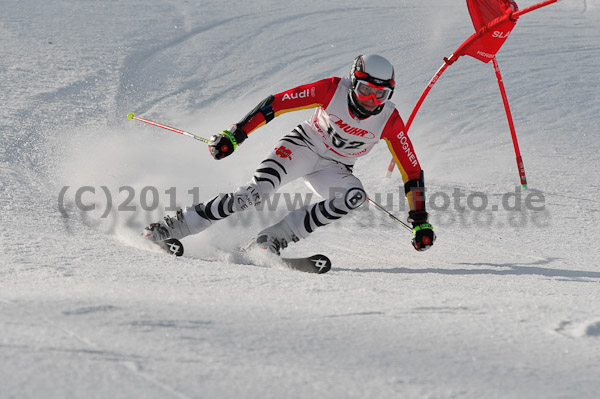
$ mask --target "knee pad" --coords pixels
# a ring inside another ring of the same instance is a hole
[[[336,189],[331,192],[330,198],[332,199],[332,203],[339,209],[352,210],[357,208],[365,202],[367,197],[366,193],[362,187],[353,186],[353,187],[342,189]]]
[[[357,208],[365,202],[367,197],[366,192],[360,187],[353,187],[346,191],[344,198],[344,202],[347,208],[351,210]]]

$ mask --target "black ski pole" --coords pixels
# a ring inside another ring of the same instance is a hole
[[[383,207],[368,197],[367,196],[367,201],[368,201],[372,204],[378,209],[385,213],[393,220],[404,227],[405,228],[412,233],[414,231],[413,230],[410,226],[403,222]]]

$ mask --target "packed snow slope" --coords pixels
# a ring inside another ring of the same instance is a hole
[[[410,234],[374,208],[365,208],[286,250],[290,256],[326,253],[335,265],[326,276],[242,263],[230,250],[248,242],[261,227],[278,220],[289,210],[285,200],[305,200],[309,192],[300,181],[283,189],[304,197],[283,196],[272,210],[236,216],[199,235],[185,239],[186,257],[171,259],[139,241],[140,228],[181,206],[206,199],[244,183],[278,139],[310,114],[310,110],[285,114],[254,133],[230,158],[216,162],[201,142],[125,118],[129,112],[207,137],[236,122],[267,95],[326,77],[346,74],[356,54],[381,53],[395,64],[397,88],[393,99],[405,120],[431,76],[473,30],[464,1],[435,0],[370,2],[181,0],[114,1],[2,0],[0,18],[0,134],[0,398],[598,398],[600,393],[600,269],[599,265],[600,127],[600,0],[566,0],[523,16],[498,55],[530,186],[520,190],[513,149],[493,67],[465,56],[450,67],[434,87],[409,132],[425,172],[429,211],[439,239],[431,250],[419,254],[410,247]],[[369,194],[404,220],[406,211],[399,174],[383,178],[390,154],[382,143],[355,167]],[[521,9],[535,3],[522,0]]]

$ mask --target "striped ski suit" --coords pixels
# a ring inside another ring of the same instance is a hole
[[[285,218],[296,236],[304,239],[318,227],[326,225],[341,218],[362,204],[367,197],[360,180],[351,173],[356,159],[367,154],[381,139],[385,140],[402,176],[410,210],[425,210],[422,172],[411,142],[405,132],[405,126],[393,103],[387,102],[381,113],[362,120],[352,117],[347,102],[349,79],[332,77],[269,96],[247,115],[237,126],[249,134],[283,113],[310,108],[316,108],[311,118],[303,122],[282,138],[255,171],[251,181],[231,193],[217,196],[206,202],[184,209],[184,214],[192,233],[200,232],[213,223],[235,213],[261,204],[267,196],[291,181],[301,178],[324,200],[293,211]]]

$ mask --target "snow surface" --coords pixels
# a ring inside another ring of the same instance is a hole
[[[435,70],[473,30],[464,1],[314,1],[158,0],[130,1],[2,0],[0,18],[0,122],[2,138],[0,148],[0,398],[600,398],[600,271],[599,267],[600,123],[600,0],[566,0],[523,16],[498,56],[513,113],[530,187],[520,192],[511,139],[492,67],[465,56],[449,68],[431,92],[409,132],[425,171],[432,218],[439,239],[430,251],[418,254],[409,244],[410,235],[379,211],[365,208],[287,250],[290,255],[325,253],[335,264],[330,274],[320,276],[244,264],[225,251],[247,242],[259,228],[284,216],[286,208],[237,216],[185,241],[187,257],[171,259],[138,242],[137,235],[146,222],[158,220],[166,210],[231,190],[245,182],[276,140],[311,113],[307,111],[286,114],[258,131],[231,157],[216,163],[200,142],[125,118],[129,112],[208,137],[238,120],[267,95],[325,77],[345,74],[357,53],[380,53],[396,64],[397,86],[394,100],[405,119]],[[383,177],[390,154],[383,143],[357,164],[356,172],[369,192],[404,219],[406,212],[397,171],[391,180]],[[537,201],[518,211],[501,204],[517,195]],[[308,193],[302,183],[293,183],[282,191]],[[74,201],[81,188],[81,204],[96,207],[84,212]],[[464,197],[443,206],[457,192]],[[487,209],[476,211],[484,197]],[[519,1],[521,9],[535,1]]]

